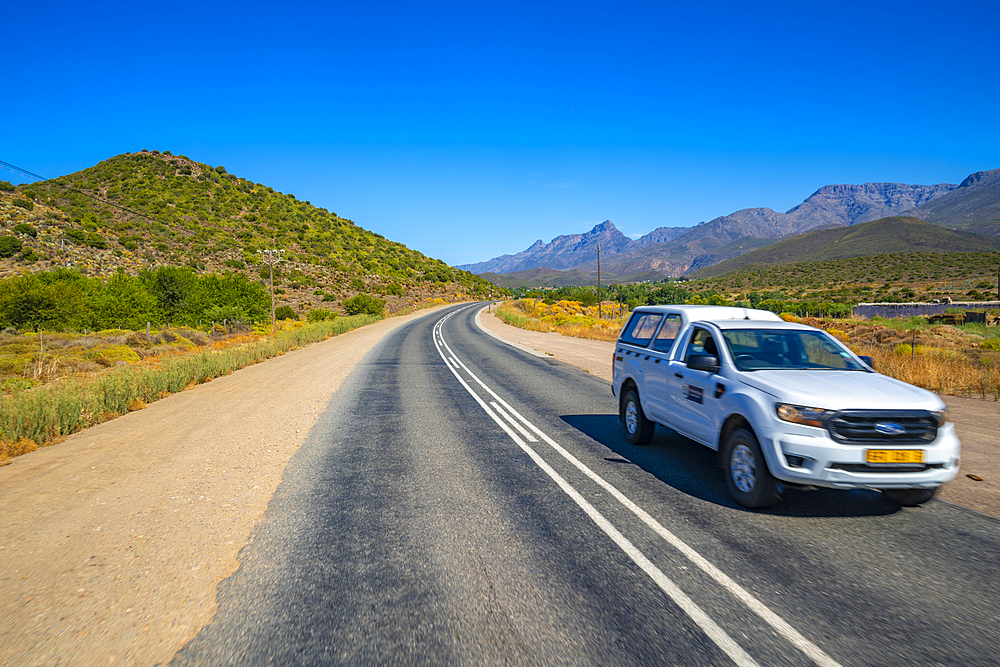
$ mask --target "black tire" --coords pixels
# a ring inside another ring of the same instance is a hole
[[[655,428],[655,424],[645,417],[637,393],[634,389],[629,389],[623,396],[620,406],[620,417],[626,436],[627,441],[632,445],[641,446],[647,445],[651,441]]]
[[[881,489],[883,496],[888,500],[899,505],[909,507],[915,507],[927,502],[936,494],[938,487],[931,488],[893,489]]]
[[[781,494],[777,481],[770,473],[755,435],[747,429],[739,428],[730,433],[724,447],[724,469],[727,487],[734,500],[740,505],[749,509],[758,509],[772,506],[781,500]]]

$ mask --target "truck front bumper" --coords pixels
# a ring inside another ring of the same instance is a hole
[[[960,443],[950,422],[939,428],[937,440],[925,445],[873,445],[843,444],[835,441],[823,430],[814,428],[816,434],[791,433],[780,430],[757,432],[771,473],[777,479],[789,483],[841,489],[860,488],[929,488],[936,487],[954,478],[957,474],[960,462]],[[923,463],[919,465],[870,464],[865,461],[868,449],[923,450]]]

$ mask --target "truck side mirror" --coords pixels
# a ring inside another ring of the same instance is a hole
[[[875,368],[872,357],[868,356],[859,356],[860,359],[871,368],[875,371]]]
[[[712,373],[717,373],[720,369],[720,363],[716,356],[705,354],[691,354],[687,361],[687,367],[696,370],[704,371]]]

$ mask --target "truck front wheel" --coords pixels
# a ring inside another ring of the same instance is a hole
[[[647,445],[651,440],[654,432],[655,424],[646,418],[641,407],[637,393],[634,389],[629,389],[623,396],[620,409],[620,416],[626,435],[627,440],[631,445],[642,446]]]
[[[938,487],[931,488],[893,489],[882,489],[883,496],[890,501],[899,505],[909,507],[915,507],[927,502],[936,494]]]
[[[756,509],[768,507],[777,503],[781,498],[777,482],[770,473],[755,435],[747,429],[741,428],[733,431],[726,440],[724,454],[726,481],[730,494],[737,503],[749,509]]]

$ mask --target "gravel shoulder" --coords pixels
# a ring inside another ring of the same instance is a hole
[[[996,456],[997,443],[1000,436],[1000,402],[944,395],[943,399],[949,410],[949,419],[954,422],[962,445],[962,462],[959,475],[941,488],[937,497],[942,500],[1000,518],[1000,457]],[[480,321],[484,328],[500,338],[576,366],[611,383],[613,343],[568,337],[557,333],[546,333],[529,331],[508,325],[489,312],[482,312]],[[966,476],[973,474],[978,480]]]
[[[61,443],[17,458],[0,473],[0,665],[152,665],[164,664],[216,614],[216,585],[238,568],[238,552],[251,538],[288,464],[327,403],[357,362],[389,331],[429,312],[425,310],[408,316],[388,319],[292,352],[157,401],[146,408],[74,435]]]

